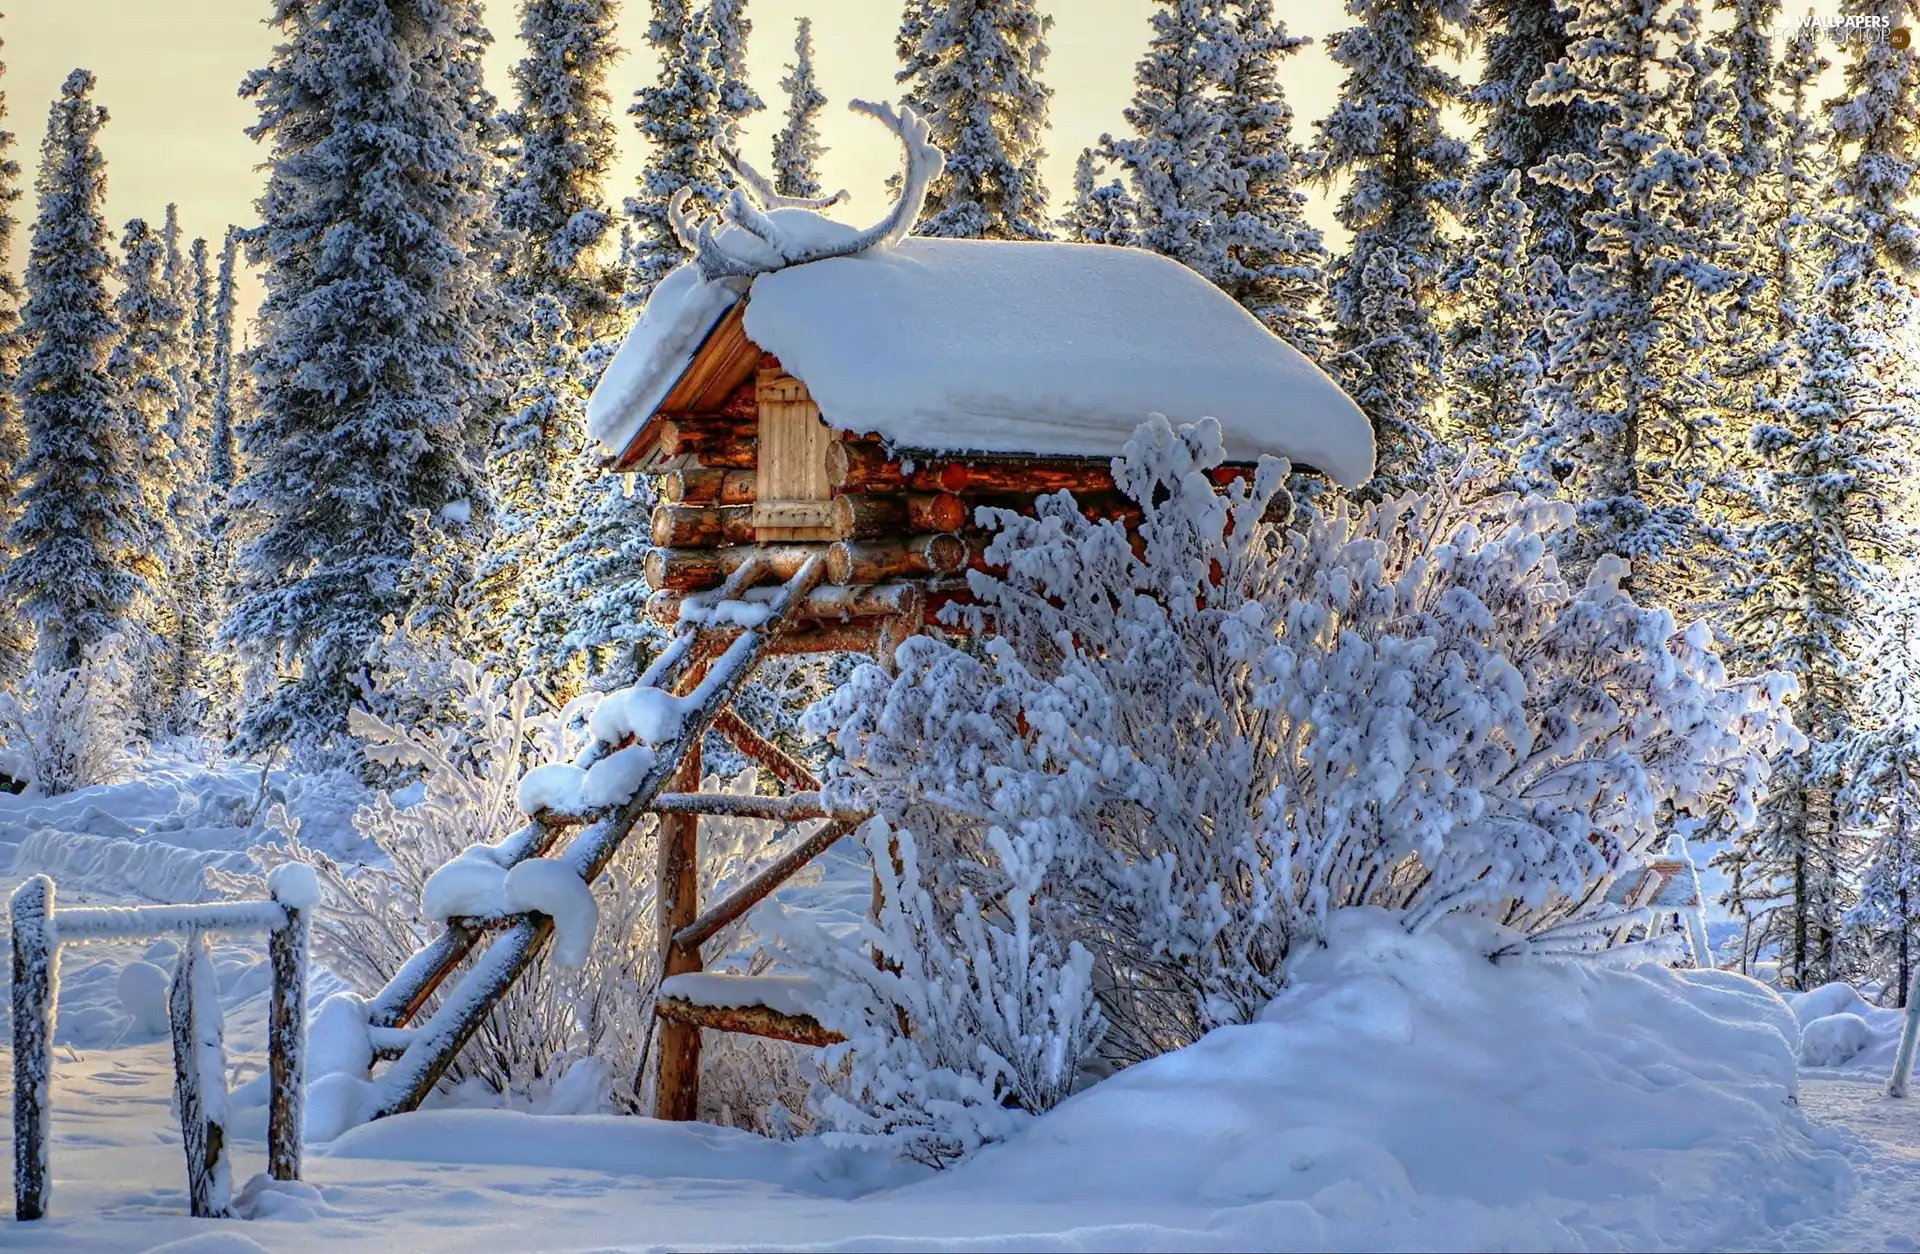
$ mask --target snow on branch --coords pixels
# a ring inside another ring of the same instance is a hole
[[[945,155],[929,141],[930,127],[910,106],[854,100],[849,109],[880,121],[902,141],[907,165],[899,198],[887,216],[865,231],[853,232],[813,212],[838,202],[846,193],[818,200],[781,197],[764,177],[731,152],[724,155],[744,186],[730,193],[718,218],[695,223],[688,209],[691,193],[686,187],[675,193],[668,205],[668,221],[684,247],[694,254],[695,262],[704,280],[749,279],[772,271],[892,245],[904,239],[918,217],[931,183],[944,170]]]

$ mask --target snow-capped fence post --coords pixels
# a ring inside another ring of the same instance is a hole
[[[218,1003],[214,991],[210,951],[204,931],[192,928],[184,935],[168,998],[175,1068],[174,1088],[187,1164],[190,1213],[197,1218],[224,1218],[229,1216],[230,1177],[226,1160],[224,1056]]]
[[[14,1187],[16,1221],[31,1221],[44,1217],[51,1183],[49,1152],[51,1112],[50,1098],[56,974],[55,969],[57,943],[52,926],[54,887],[48,876],[36,875],[27,880],[11,896],[12,979]]]
[[[1920,970],[1915,971],[1907,995],[1903,1026],[1893,1071],[1885,1088],[1889,1097],[1904,1098],[1908,1096],[1915,1063],[1916,1048],[1920,1046]]]
[[[269,933],[269,953],[272,976],[268,1031],[270,1087],[268,1133],[268,1174],[275,1180],[300,1179],[305,1077],[306,1000],[310,913],[317,902],[317,883],[310,869],[298,863],[278,867],[270,879],[270,894],[286,913],[286,924]]]

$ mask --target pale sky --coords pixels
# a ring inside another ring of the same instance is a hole
[[[274,40],[268,0],[1,0],[6,119],[25,178],[13,266],[22,265],[33,211],[33,181],[50,101],[75,66],[95,71],[98,99],[111,113],[101,141],[108,165],[108,219],[116,234],[128,219],[140,215],[158,223],[168,202],[177,202],[186,238],[204,234],[215,247],[228,222],[251,223],[264,151],[243,133],[256,117],[251,103],[236,96],[242,75],[265,64]],[[845,112],[848,98],[894,98],[894,40],[901,0],[748,0],[750,77],[769,108],[746,121],[746,154],[764,168],[784,104],[777,84],[791,58],[795,18],[806,13],[814,20],[816,75],[830,102],[820,124],[829,151],[821,164],[823,183],[851,190],[854,201],[836,213],[863,224],[886,209],[883,183],[899,164],[899,146],[870,120]],[[1123,132],[1133,66],[1146,44],[1151,0],[1040,0],[1054,21],[1044,79],[1054,90],[1046,175],[1054,213],[1070,195],[1073,160],[1104,131]],[[1312,122],[1330,110],[1338,88],[1338,71],[1317,43],[1296,53],[1284,73],[1299,140],[1310,138]],[[489,87],[510,106],[509,67],[520,55],[515,0],[492,0],[484,6],[496,43],[488,68]],[[1318,39],[1348,23],[1341,0],[1297,0],[1282,6],[1291,31]],[[614,207],[633,188],[644,145],[623,117],[621,153],[607,190]],[[616,66],[609,83],[618,109],[655,73],[651,56],[632,50]],[[620,43],[635,50],[642,45],[648,0],[623,0]],[[1317,202],[1309,211],[1323,229],[1332,226],[1328,204]]]

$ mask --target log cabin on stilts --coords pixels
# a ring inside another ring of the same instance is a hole
[[[1155,253],[1095,245],[907,238],[942,158],[911,109],[853,103],[899,136],[907,151],[901,199],[882,222],[861,232],[820,215],[834,200],[784,199],[744,163],[720,220],[693,224],[677,196],[671,218],[694,259],[664,279],[594,392],[588,418],[615,471],[660,476],[646,576],[655,590],[647,611],[674,632],[634,689],[606,697],[591,722],[596,741],[571,765],[538,768],[520,790],[528,826],[478,859],[503,872],[533,858],[561,862],[591,885],[635,826],[656,817],[663,982],[657,994],[655,1114],[668,1120],[694,1117],[701,1028],[748,1032],[816,1046],[834,1041],[787,984],[702,973],[701,946],[868,817],[831,807],[813,774],[728,708],[762,657],[864,651],[886,666],[903,638],[940,626],[940,607],[967,598],[967,571],[984,568],[987,533],[973,521],[981,505],[1028,511],[1038,495],[1068,488],[1090,516],[1135,521],[1140,509],[1116,490],[1111,462],[1147,414],[1220,421],[1229,462],[1215,473],[1246,476],[1269,453],[1352,486],[1373,472],[1368,420],[1333,382],[1200,276]],[[366,1111],[372,1118],[416,1107],[553,932],[553,916],[507,892],[510,910],[480,915],[442,904],[445,928],[366,1005],[371,1055],[393,1062],[370,1086]],[[816,824],[760,874],[715,904],[697,900],[699,817],[726,814]],[[702,738],[710,731],[726,739],[789,791],[775,798],[699,793]]]

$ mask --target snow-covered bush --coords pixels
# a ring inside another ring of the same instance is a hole
[[[116,653],[118,638],[109,638],[89,648],[76,667],[63,670],[33,669],[13,684],[0,686],[0,775],[26,783],[32,795],[52,796],[121,779],[136,735],[126,696],[127,683]]]
[[[370,997],[439,929],[422,908],[422,890],[431,874],[471,845],[497,843],[526,823],[517,802],[518,782],[534,766],[571,759],[577,751],[588,697],[559,713],[540,709],[524,678],[509,684],[433,645],[406,651],[421,669],[384,671],[373,694],[381,708],[419,716],[420,725],[397,724],[360,706],[349,717],[368,762],[418,776],[406,788],[377,793],[353,815],[353,826],[384,855],[384,864],[345,866],[299,840],[298,824],[279,814],[279,839],[251,851],[265,868],[296,859],[314,865],[326,892],[314,919],[313,944],[318,962]],[[646,1064],[658,963],[654,882],[655,830],[650,819],[633,833],[594,888],[599,917],[596,939],[584,966],[564,969],[543,955],[501,1000],[453,1069],[453,1082],[475,1082],[518,1103],[637,1111],[648,1108]],[[792,1049],[727,1050],[709,1050],[702,1072],[714,1074],[726,1121],[761,1131],[791,1126],[792,1112],[772,1113],[783,1096],[797,1108],[804,1090]],[[708,901],[763,867],[779,826],[764,821],[709,818],[702,823],[701,893]],[[761,962],[748,917],[724,930],[704,947],[711,966]],[[751,791],[751,775],[729,781],[707,779],[708,791]],[[220,887],[243,892],[246,885],[233,880]]]
[[[1222,461],[1219,427],[1210,420],[1176,430],[1155,416],[1114,463],[1117,482],[1144,509],[1138,549],[1120,524],[1088,521],[1065,495],[1042,498],[1034,519],[985,510],[1000,530],[986,556],[1004,575],[971,574],[974,625],[992,630],[966,650],[919,638],[901,648],[896,677],[869,666],[808,717],[843,753],[829,787],[876,810],[901,835],[905,909],[887,903],[881,930],[911,921],[887,960],[910,940],[930,985],[914,998],[1027,996],[1019,982],[955,993],[938,940],[951,946],[980,902],[997,906],[987,925],[1013,932],[1008,913],[1038,920],[1053,954],[1084,946],[1107,1029],[1103,1060],[1121,1066],[1189,1043],[1216,1025],[1248,1021],[1279,989],[1288,951],[1324,940],[1332,917],[1351,905],[1382,906],[1416,932],[1451,914],[1479,914],[1557,950],[1595,947],[1624,922],[1603,899],[1611,877],[1656,848],[1661,811],[1715,802],[1750,821],[1769,750],[1795,737],[1780,708],[1789,681],[1729,682],[1703,625],[1679,629],[1667,612],[1636,606],[1606,560],[1583,588],[1561,578],[1550,543],[1572,520],[1566,505],[1483,492],[1483,472],[1467,471],[1433,497],[1303,509],[1287,531],[1259,521],[1288,468],[1269,459],[1252,480],[1217,486],[1206,473]],[[826,1009],[858,1055],[947,1057],[913,1018],[840,1014],[880,982],[839,962]],[[919,1075],[840,1093],[869,1121],[890,1119]],[[833,1126],[863,1131],[862,1121],[831,1101],[822,1107]]]

